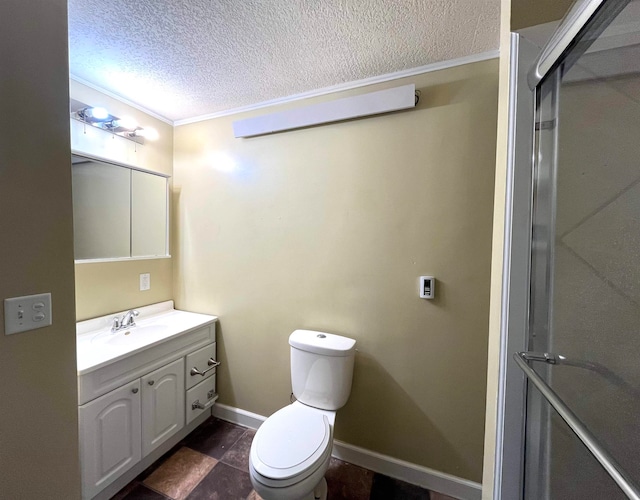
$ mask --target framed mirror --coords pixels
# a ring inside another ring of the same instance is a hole
[[[74,223],[74,249],[76,262],[141,258],[168,257],[168,179],[165,175],[78,154],[72,154],[73,207]]]

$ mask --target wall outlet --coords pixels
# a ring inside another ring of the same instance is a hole
[[[5,336],[48,326],[52,324],[51,304],[51,293],[42,294],[4,299],[5,325]]]
[[[150,273],[143,273],[145,274],[140,274],[139,281],[139,287],[140,291],[145,291],[150,289]]]

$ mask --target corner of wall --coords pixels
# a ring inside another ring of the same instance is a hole
[[[493,219],[489,332],[486,405],[482,492],[482,500],[490,500],[494,498],[496,438],[498,431],[496,427],[498,388],[502,302],[502,277],[504,260],[503,256],[505,221],[506,172],[508,148],[508,131],[510,55],[510,34],[511,0],[501,0],[500,52],[499,91],[496,153],[496,166]]]

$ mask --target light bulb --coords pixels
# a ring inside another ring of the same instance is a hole
[[[101,107],[91,107],[84,110],[84,114],[86,118],[91,120],[100,121],[105,120],[109,118],[109,113],[105,108]]]
[[[124,117],[115,120],[111,123],[113,128],[122,128],[130,130],[135,130],[138,126],[137,121],[131,117]]]
[[[146,127],[144,128],[138,129],[135,131],[135,135],[138,136],[142,137],[148,140],[153,141],[157,140],[159,138],[159,134],[157,130],[154,128],[150,127]]]

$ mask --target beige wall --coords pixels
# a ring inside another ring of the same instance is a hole
[[[502,273],[504,264],[503,251],[504,243],[506,191],[507,174],[509,91],[510,55],[510,28],[511,0],[501,0],[499,84],[499,99],[497,107],[497,136],[493,214],[493,225],[491,259],[491,277],[489,331],[487,370],[487,386],[482,491],[482,500],[491,500],[494,495],[494,474],[497,431],[496,427],[499,369],[500,347],[500,334],[502,307]]]
[[[172,263],[170,258],[150,259],[97,263],[76,264],[76,297],[77,319],[82,320],[172,299]],[[151,273],[151,290],[139,291],[139,277],[140,273]]]
[[[537,0],[533,2],[530,0],[513,0],[509,2],[510,6],[511,31],[515,31],[523,28],[558,20],[562,18],[569,9],[574,0]]]
[[[75,499],[80,497],[77,415],[71,178],[69,159],[67,16],[66,0],[34,0],[26,7],[22,0],[5,0],[0,5],[0,147],[0,299],[36,293],[52,292],[52,326],[5,337],[3,308],[0,308],[0,469],[0,497],[10,499],[29,499],[42,498]]]
[[[232,138],[232,121],[250,114],[225,117],[175,128],[174,199],[174,294],[179,308],[220,315],[218,352],[223,364],[218,379],[221,402],[266,416],[290,402],[288,335],[296,328],[316,329],[354,337],[358,343],[353,389],[349,404],[337,414],[336,439],[479,482],[481,478],[489,295],[491,228],[495,159],[497,84],[497,60],[427,74],[322,98],[330,99],[412,82],[423,92],[416,110],[242,140]],[[437,299],[430,302],[417,297],[417,278],[423,273],[437,276]],[[253,113],[257,115],[319,101],[312,99]]]
[[[123,262],[87,263],[76,264],[76,319],[82,320],[132,308],[172,299],[172,280],[171,259],[156,259],[154,260],[135,260]],[[172,126],[120,101],[95,90],[76,81],[70,80],[70,97],[93,106],[103,106],[117,117],[132,116],[142,125],[152,126],[158,130],[160,137],[158,141],[147,141],[145,145],[136,147],[133,160],[120,150],[110,152],[96,139],[95,143],[89,143],[89,149],[84,152],[104,157],[108,153],[111,159],[125,163],[132,163],[150,170],[171,175],[173,170],[173,130]],[[147,291],[139,291],[139,277],[140,273],[151,273],[151,289]]]

